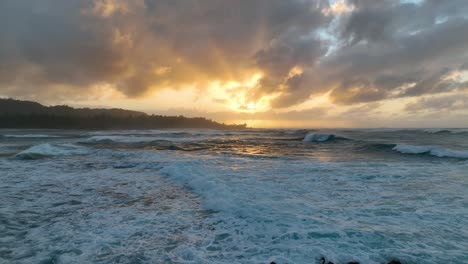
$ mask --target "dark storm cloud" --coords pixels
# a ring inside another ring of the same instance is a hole
[[[350,104],[379,101],[391,98],[414,97],[464,90],[466,86],[463,82],[449,77],[452,72],[467,70],[468,50],[468,2],[464,0],[439,1],[347,0],[350,12],[323,12],[331,6],[324,0],[297,0],[293,1],[273,0],[236,1],[154,0],[51,0],[27,1],[5,0],[0,2],[0,95],[45,97],[56,96],[74,96],[85,93],[86,88],[96,84],[109,83],[128,96],[140,96],[149,90],[164,87],[178,88],[194,84],[201,89],[210,81],[217,80],[223,81],[248,79],[256,70],[264,73],[256,87],[250,90],[249,100],[255,101],[266,95],[278,95],[270,104],[275,108],[283,108],[298,104],[328,91],[332,101],[341,104]]]
[[[81,11],[90,6],[91,1],[59,1],[55,0],[43,1],[17,1],[8,0],[0,2],[0,71],[0,93],[4,90],[15,88],[9,93],[17,96],[46,94],[50,84],[67,86],[84,87],[94,83],[106,80],[112,82],[125,70],[124,59],[119,46],[113,44],[113,31],[109,25],[101,24],[93,17],[84,20]]]
[[[333,31],[336,41],[329,43],[335,50],[326,56],[320,55],[304,67],[304,72],[282,83],[282,95],[273,101],[273,106],[282,107],[293,105],[305,101],[315,94],[331,90],[330,97],[335,103],[349,104],[378,101],[386,99],[449,92],[463,89],[463,83],[444,78],[454,71],[466,70],[466,62],[468,58],[468,1],[421,1],[417,3],[401,3],[397,1],[375,1],[357,0],[347,2],[354,6],[353,12],[339,16],[338,25]]]
[[[278,39],[271,43],[270,46],[257,52],[255,56],[256,65],[263,70],[264,76],[261,80],[257,88],[258,96],[278,91],[281,85],[285,86],[286,90],[282,90],[284,98],[289,93],[296,93],[295,97],[299,97],[299,91],[298,87],[303,78],[300,78],[302,74],[290,76],[290,72],[296,67],[299,69],[313,67],[316,62],[322,55],[326,53],[326,49],[319,40],[312,38],[307,38],[301,39],[300,37],[296,38],[293,33],[293,36],[288,36],[283,39]]]
[[[182,84],[203,83],[207,80],[219,79],[224,80],[242,78],[245,73],[256,66],[253,57],[264,49],[269,49],[271,42],[283,41],[286,35],[296,38],[323,25],[327,20],[321,12],[323,1],[269,1],[265,0],[247,1],[154,1],[97,0],[71,1],[45,0],[39,1],[15,1],[7,0],[0,3],[1,15],[0,19],[2,43],[0,47],[1,91],[14,86],[17,93],[35,89],[45,89],[49,85],[66,85],[80,89],[89,85],[104,82],[113,84],[128,96],[138,96],[151,88],[163,85],[176,88]],[[164,73],[154,74],[161,66],[171,69]],[[308,42],[291,39],[295,43],[307,46]],[[292,59],[302,59],[298,54]]]
[[[356,8],[348,17],[343,19],[340,30],[344,46],[323,64],[323,68],[332,69],[325,72],[332,72],[335,68],[332,78],[339,81],[332,93],[332,98],[338,103],[355,103],[409,96],[417,96],[426,94],[447,92],[459,89],[462,84],[443,78],[451,72],[457,70],[462,70],[463,63],[467,60],[468,34],[468,20],[464,11],[468,11],[468,1],[426,1],[419,4],[400,4],[396,1],[385,1],[373,4],[367,1],[355,1]]]

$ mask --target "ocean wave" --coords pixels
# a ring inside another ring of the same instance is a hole
[[[185,138],[160,137],[135,136],[118,136],[114,135],[112,136],[93,136],[86,139],[81,142],[88,143],[109,143],[113,142],[122,143],[143,143],[160,141],[179,142],[191,142],[198,141],[206,139],[201,137],[193,138],[195,137]]]
[[[108,142],[131,143],[135,143],[150,142],[155,141],[155,137],[134,136],[124,136],[111,135],[107,136],[93,136],[86,139],[82,142],[95,142],[104,143]]]
[[[257,134],[261,134],[265,131],[249,130],[224,130],[194,129],[180,129],[176,130],[166,129],[159,130],[115,130],[93,131],[86,133],[91,136],[126,136],[130,135],[139,136],[148,136],[159,137],[168,135],[176,137],[179,136],[217,136],[236,135]]]
[[[438,157],[444,157],[464,159],[468,159],[468,151],[462,150],[455,150],[443,148],[438,146],[420,145],[397,144],[397,145],[393,147],[393,150],[404,154],[427,154]]]
[[[188,152],[195,151],[205,150],[210,148],[211,147],[197,144],[185,144],[181,145],[177,144],[158,144],[161,142],[153,142],[156,144],[151,144],[151,149],[155,150],[159,150],[178,151],[184,151]]]
[[[86,133],[90,136],[138,136],[143,137],[148,136],[158,136],[167,135],[178,136],[191,135],[190,131],[176,130],[106,130],[104,131],[93,131]]]
[[[241,213],[245,208],[234,203],[233,202],[235,195],[225,183],[221,177],[213,177],[212,173],[205,171],[203,165],[202,167],[198,161],[189,161],[185,162],[180,162],[163,167],[160,171],[162,174],[177,182],[187,185],[204,199],[204,207],[209,210],[221,211],[235,213]]]
[[[457,128],[455,129],[427,129],[421,130],[426,133],[437,134],[463,134],[468,133],[468,129]]]
[[[60,136],[54,135],[36,134],[20,134],[16,135],[12,134],[4,134],[6,135],[1,135],[1,137],[12,138],[51,138],[62,137]]]
[[[306,142],[324,142],[332,140],[337,138],[336,135],[332,134],[322,134],[313,132],[309,132],[304,138],[303,141]]]
[[[84,147],[71,144],[55,144],[46,143],[42,144],[36,145],[22,151],[15,155],[17,158],[24,159],[36,159],[41,158],[45,156],[56,156],[75,155],[86,154],[88,151],[88,149]]]

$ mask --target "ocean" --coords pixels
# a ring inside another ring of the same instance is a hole
[[[271,263],[319,263],[322,257],[337,264],[352,261],[363,263],[385,263],[393,259],[406,263],[468,263],[468,129],[345,129],[323,130],[247,129],[238,131],[192,130],[80,131],[50,130],[0,130],[0,263]]]

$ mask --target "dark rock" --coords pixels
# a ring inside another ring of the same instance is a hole
[[[326,260],[323,256],[320,260],[320,264],[334,264],[334,263],[330,261],[326,262]]]

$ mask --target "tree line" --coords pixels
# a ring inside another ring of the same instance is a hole
[[[35,102],[10,99],[0,99],[0,128],[26,128],[49,129],[148,129],[181,128],[198,128],[221,129],[241,129],[246,127],[246,124],[238,125],[229,125],[201,117],[190,118],[182,116],[149,115],[145,113],[121,109],[101,109],[81,108],[77,109],[67,106],[53,106],[47,107]]]

